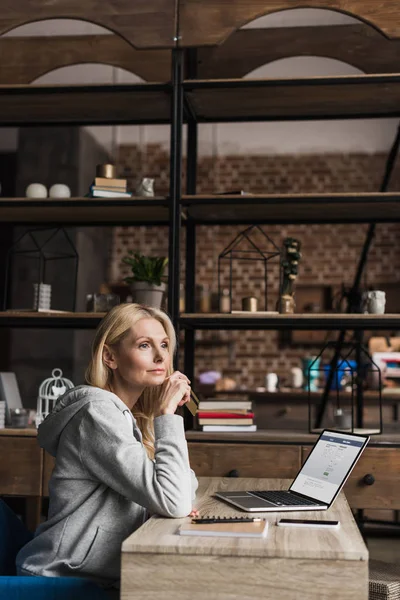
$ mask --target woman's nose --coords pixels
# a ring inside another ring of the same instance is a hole
[[[164,357],[162,351],[160,350],[156,350],[154,357],[154,361],[157,362],[162,362],[164,361]]]

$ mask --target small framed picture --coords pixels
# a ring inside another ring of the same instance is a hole
[[[5,420],[7,425],[11,425],[11,410],[16,409],[21,409],[23,408],[20,394],[17,380],[14,372],[0,372],[0,401],[5,401],[6,409]]]

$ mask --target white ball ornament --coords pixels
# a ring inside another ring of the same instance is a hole
[[[64,184],[58,183],[51,186],[49,192],[49,197],[54,198],[68,198],[71,196],[71,192],[69,187]]]
[[[46,186],[40,183],[32,183],[27,186],[25,193],[26,197],[31,198],[46,198],[47,196],[47,190]]]

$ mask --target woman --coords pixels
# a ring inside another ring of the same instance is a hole
[[[58,401],[54,410],[39,427],[38,438],[40,446],[57,458],[49,485],[49,519],[38,528],[33,540],[22,549],[17,558],[18,573],[24,575],[63,576],[67,575],[87,577],[104,587],[116,586],[119,580],[121,543],[153,513],[167,517],[180,518],[190,514],[197,482],[190,468],[182,418],[174,412],[190,399],[189,379],[181,373],[173,371],[173,357],[176,345],[175,331],[167,315],[160,310],[135,304],[125,304],[113,308],[100,323],[93,342],[92,357],[86,373],[87,384],[71,389]]]

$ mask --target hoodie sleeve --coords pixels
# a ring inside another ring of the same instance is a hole
[[[194,472],[191,468],[190,470],[192,486],[192,501],[193,503],[196,497],[196,492],[198,488],[198,481]]]
[[[86,409],[80,424],[79,437],[81,461],[87,473],[134,502],[144,507],[152,513],[156,513],[163,516],[179,518],[189,515],[192,507],[193,484],[182,417],[175,415],[161,415],[154,420],[155,438],[155,462],[148,458],[145,448],[132,434],[132,429],[122,412],[105,402],[94,402]]]

